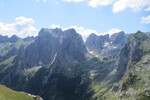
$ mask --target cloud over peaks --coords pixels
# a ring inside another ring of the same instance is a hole
[[[79,2],[83,2],[85,0],[63,0],[61,1],[69,2],[73,2],[78,3]]]
[[[63,31],[71,28],[75,29],[77,33],[79,33],[82,37],[84,41],[85,41],[88,36],[92,33],[99,34],[96,30],[91,29],[87,29],[82,26],[79,26],[73,25],[71,26],[66,28],[62,28]],[[60,25],[53,24],[52,23],[51,28],[61,28]]]
[[[141,11],[145,6],[149,6],[150,4],[150,0],[118,0],[114,3],[113,8],[113,12],[116,12],[114,13],[119,12],[125,10],[126,8],[130,8],[137,12],[137,11]]]
[[[99,6],[106,6],[111,4],[115,1],[117,0],[89,0],[88,5],[92,7],[97,8]]]
[[[71,28],[75,29],[77,33],[79,33],[82,37],[84,41],[85,41],[88,36],[92,33],[96,34],[97,35],[104,35],[109,34],[110,36],[115,33],[117,33],[121,31],[122,31],[122,30],[114,28],[110,29],[109,31],[104,33],[100,33],[93,29],[89,29],[82,26],[79,26],[73,25],[71,26],[66,28],[62,28],[63,31]],[[60,25],[53,24],[52,23],[51,28],[61,28]]]
[[[145,17],[142,17],[141,19],[141,23],[150,24],[150,15],[149,15]]]
[[[33,36],[37,35],[37,29],[32,25],[35,23],[34,19],[30,18],[27,18],[22,16],[20,17],[15,18],[15,22],[13,23],[6,23],[0,22],[0,31],[1,29],[0,34],[2,35],[6,35],[11,36],[15,34],[16,35],[20,37]]]
[[[49,0],[35,0],[38,2],[43,1],[43,2],[47,2]]]

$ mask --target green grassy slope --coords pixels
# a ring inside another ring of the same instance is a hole
[[[127,65],[128,65],[128,68],[121,80],[114,86],[116,87],[104,94],[103,97],[105,97],[106,100],[118,100],[116,99],[123,100],[150,100],[150,36],[147,35],[143,33],[138,32],[140,33],[138,33],[131,35],[130,34],[131,41],[128,45],[128,49],[131,44],[132,49],[129,50],[130,53],[128,53],[129,59],[130,59]],[[135,43],[136,43],[136,46],[132,45]],[[132,41],[133,41],[135,42],[132,43]]]
[[[14,91],[2,85],[0,85],[0,100],[36,100],[36,97],[31,97],[26,94],[26,93]]]

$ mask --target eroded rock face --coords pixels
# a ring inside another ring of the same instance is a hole
[[[32,41],[36,38],[32,36],[29,36],[23,39],[23,40],[27,42],[28,42]]]
[[[0,35],[0,43],[3,43],[7,41],[8,40],[8,36],[4,36]]]
[[[16,42],[22,38],[17,37],[19,36],[14,35],[12,36],[8,39],[8,41],[13,43]]]
[[[131,36],[129,37],[128,38],[127,42],[125,46],[121,51],[120,56],[120,58],[118,62],[118,71],[119,77],[122,77],[127,70],[128,68],[129,67],[133,65],[141,59],[144,54],[143,50],[139,48],[141,47],[139,46],[143,43],[142,42],[148,39],[148,36],[145,34],[141,32],[138,32],[134,34],[129,35]]]
[[[94,52],[100,53],[103,48],[103,47],[106,41],[107,43],[109,40],[109,35],[108,34],[103,36],[97,36],[97,35],[93,33],[90,35],[89,36],[86,41],[86,43],[85,43],[88,48],[92,51],[96,51]]]
[[[19,40],[21,40],[21,38],[17,37],[19,36],[14,35],[9,38],[8,36],[4,36],[0,35],[0,43],[11,42],[9,43],[14,43],[18,41]]]
[[[136,34],[128,38],[127,43],[126,42],[126,35],[122,32],[116,33],[110,36],[109,35],[99,36],[92,34],[89,36],[85,44],[84,43],[81,36],[73,29],[69,29],[65,31],[57,28],[55,29],[48,29],[42,28],[37,37],[33,38],[29,38],[23,41],[28,41],[27,45],[21,45],[19,51],[14,48],[10,50],[9,55],[13,54],[14,57],[8,60],[8,63],[2,61],[3,63],[0,62],[1,66],[0,65],[1,69],[6,68],[0,72],[0,82],[8,86],[17,90],[26,91],[32,94],[36,94],[42,96],[44,99],[49,100],[95,100],[102,99],[105,94],[110,89],[114,92],[128,90],[126,83],[136,83],[142,79],[138,77],[133,74],[129,77],[127,76],[126,80],[121,84],[114,84],[121,80],[129,67],[132,67],[129,62],[132,62],[134,64],[139,61],[143,55],[149,53],[149,48],[145,48],[149,42],[146,35],[140,34]],[[136,64],[141,65],[145,64],[147,71],[149,69],[149,65],[146,65],[149,61],[149,54],[143,59],[142,64]],[[86,45],[89,50],[99,54],[99,56],[95,55],[90,55],[86,48]],[[133,68],[142,72],[144,66],[140,67]],[[130,94],[134,90],[129,89],[128,93]],[[110,59],[108,56],[117,56]],[[147,82],[148,78],[142,78]],[[105,56],[101,59],[100,56]]]
[[[21,48],[20,47],[19,59],[22,59],[23,63],[24,63],[26,68],[30,68],[36,66],[42,65],[51,64],[54,59],[58,59],[63,63],[67,63],[74,64],[85,60],[85,55],[87,52],[87,51],[81,36],[73,29],[69,29],[63,32],[61,29],[44,29],[43,27],[39,33],[39,34],[34,41],[33,41],[28,45]]]
[[[112,34],[114,35],[109,36],[108,34],[104,35],[98,36],[94,34],[89,35],[89,37],[87,39],[85,45],[86,43],[86,45],[89,49],[89,51],[95,52],[97,54],[103,56],[107,56],[112,55],[110,56],[117,55],[118,51],[119,53],[121,49],[125,46],[126,40],[127,37],[123,31],[122,32],[116,33]]]
[[[82,80],[81,75],[77,74],[78,69],[76,68],[78,67],[77,65],[85,61],[86,61],[86,55],[87,51],[81,36],[73,29],[68,29],[62,33],[62,36],[60,36],[58,41],[60,44],[56,46],[58,46],[58,50],[55,50],[56,52],[51,62],[50,60],[48,65],[44,64],[48,67],[47,68],[43,67],[37,71],[37,72],[29,82],[28,84],[28,88],[32,94],[33,93],[40,94],[40,92],[44,92],[43,93],[42,95],[46,97],[43,98],[49,99],[48,100],[53,98],[51,97],[55,97],[55,99],[63,98],[65,100],[70,100],[68,99],[74,100],[78,98],[81,98],[80,93],[81,93],[86,90],[85,89],[81,90],[78,90],[76,89],[80,87],[80,83]],[[46,96],[49,94],[51,96]],[[55,36],[58,34],[54,34]],[[75,91],[77,92],[79,93],[75,93]],[[88,83],[83,83],[86,84]],[[37,82],[38,80],[38,84]],[[55,83],[56,81],[56,85]]]
[[[61,55],[63,58],[64,59],[69,62],[80,62],[85,60],[85,54],[87,53],[86,48],[83,41],[81,36],[79,34],[78,35],[74,29],[70,29],[65,31],[64,30],[64,35],[62,39],[61,47],[59,52],[58,55]]]
[[[117,46],[124,47],[126,40],[126,36],[124,32],[122,30],[121,32],[113,34],[112,36],[111,34],[110,41],[111,41],[113,45]]]
[[[26,47],[25,46],[24,52],[25,50],[24,54],[25,53],[23,57],[22,57],[27,65],[27,67],[31,67],[50,63],[53,59],[55,55],[58,51],[60,47],[60,39],[63,33],[61,30],[62,29],[44,29],[43,27],[39,33],[38,37],[36,37],[36,39]]]

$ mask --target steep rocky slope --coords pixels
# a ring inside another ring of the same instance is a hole
[[[74,29],[70,29],[63,31],[57,28],[55,29],[48,29],[44,28],[40,31],[38,36],[34,38],[30,37],[23,39],[19,40],[15,43],[11,43],[14,47],[17,46],[17,52],[14,53],[13,49],[9,49],[10,55],[0,62],[0,83],[4,84],[13,89],[21,91],[25,91],[29,93],[39,95],[46,100],[98,100],[127,99],[131,99],[143,100],[139,98],[149,99],[149,66],[150,38],[149,34],[142,33],[140,31],[134,34],[131,34],[127,37],[124,32],[116,33],[110,36],[109,35],[99,36],[92,34],[89,36],[85,44],[82,39],[82,38]],[[8,43],[6,46],[4,43],[0,44],[0,47],[4,47],[0,51],[1,52],[5,52],[3,49],[7,47],[10,42],[5,42]],[[7,54],[0,53],[2,58]]]
[[[66,98],[70,99],[70,97],[67,97],[68,92],[62,89],[60,91],[53,89],[53,85],[49,87],[50,80],[53,80],[51,81],[58,79],[58,81],[66,80],[66,84],[63,85],[71,85],[71,88],[67,87],[64,88],[68,89],[73,93],[76,91],[71,91],[73,89],[72,85],[74,86],[74,89],[76,89],[76,85],[80,83],[81,79],[79,75],[74,72],[74,69],[78,71],[76,68],[79,64],[85,61],[86,61],[86,55],[87,51],[81,36],[73,29],[65,30],[67,31],[62,32],[61,29],[41,29],[38,36],[35,40],[26,45],[22,45],[19,50],[16,56],[14,56],[10,59],[7,59],[10,61],[6,61],[6,64],[10,66],[5,70],[0,73],[1,83],[5,84],[10,87],[17,90],[23,90],[28,92],[37,94],[41,95],[46,99],[55,97],[59,98],[59,96],[64,96],[64,98]],[[52,92],[51,88],[53,90],[52,97],[50,97],[45,94]],[[62,92],[67,95],[58,94]],[[58,89],[59,85],[55,84],[53,84],[57,86]],[[66,79],[66,78],[66,77],[70,77],[70,79]],[[49,88],[48,92],[44,89],[48,89]],[[55,94],[54,90],[57,92]],[[75,80],[79,80],[79,82],[77,81]],[[57,83],[60,84],[62,83]]]
[[[150,98],[150,62],[149,64],[150,58],[150,36],[139,31],[137,33],[129,35],[125,48],[123,49],[121,53],[119,62],[118,63],[117,76],[119,80],[109,92],[105,95],[108,100],[124,99],[131,100],[149,100]]]
[[[106,35],[102,35],[98,36],[93,33],[90,35],[89,36],[86,41],[85,43],[91,53],[93,53],[100,57],[106,56],[109,57],[109,56],[114,58],[115,56],[119,55],[120,50],[124,47],[126,40],[127,37],[123,31],[117,33],[115,33],[111,35],[107,34]]]

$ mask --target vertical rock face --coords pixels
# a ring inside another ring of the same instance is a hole
[[[128,83],[132,84],[132,83],[136,82],[140,83],[139,80],[144,79],[141,82],[149,83],[149,73],[146,71],[149,70],[149,63],[150,55],[149,57],[150,49],[150,42],[149,37],[141,32],[134,34],[129,35],[127,41],[126,40],[127,36],[122,32],[116,33],[110,36],[108,35],[99,36],[92,34],[88,37],[85,44],[84,43],[81,36],[73,29],[69,29],[65,31],[57,28],[55,29],[50,29],[42,28],[37,37],[28,37],[21,40],[22,46],[15,36],[13,37],[11,42],[7,43],[10,38],[0,36],[0,83],[4,84],[17,90],[26,91],[30,93],[37,94],[43,97],[47,100],[96,100],[107,99],[110,95],[106,98],[105,95],[109,94],[111,88],[114,84],[118,82],[119,86],[116,84],[113,89],[115,93],[119,90],[121,85],[118,81],[123,81],[122,90],[128,88]],[[90,52],[91,51],[99,55],[89,54],[86,48],[86,45]],[[142,78],[137,78],[137,73],[133,73],[138,70]],[[125,74],[129,79],[122,80]],[[143,77],[144,74],[146,74],[146,81]],[[141,72],[144,71],[146,72],[142,75]],[[130,71],[129,77],[127,76]],[[10,46],[12,48],[6,48]],[[110,56],[116,56],[114,57],[108,57]]]
[[[110,38],[110,42],[111,41],[113,45],[123,47],[125,44],[126,40],[126,36],[124,32],[122,30],[121,32],[113,34]]]
[[[12,36],[8,39],[8,42],[12,42],[12,43],[16,42],[22,38],[17,37],[19,36],[14,35]]]
[[[130,100],[131,99],[148,100],[150,96],[145,94],[150,92],[149,85],[150,87],[150,79],[149,81],[150,73],[149,75],[150,68],[149,64],[150,65],[149,61],[150,57],[150,39],[149,34],[146,34],[142,32],[138,31],[137,33],[129,35],[125,46],[121,51],[118,63],[117,70],[117,77],[119,81],[117,86],[118,88],[119,89],[115,92],[115,95],[118,95],[117,98],[126,99]],[[112,97],[108,97],[106,98],[110,98]],[[118,92],[119,90],[119,94]],[[120,96],[121,94],[121,98]]]
[[[125,46],[122,50],[120,54],[120,58],[118,63],[118,67],[117,72],[118,70],[119,77],[122,77],[127,70],[128,68],[129,67],[140,60],[144,54],[143,50],[142,49],[144,48],[141,48],[142,42],[143,42],[148,39],[148,35],[145,34],[139,31],[138,32],[134,34],[130,34],[130,36],[129,36]]]
[[[47,46],[41,48],[45,49],[49,51],[45,51],[40,54],[46,53],[46,54],[50,53],[54,50],[53,54],[55,54],[54,56],[52,55],[47,58],[49,58],[53,56],[53,60],[49,61],[49,63],[48,64],[44,63],[42,64],[47,66],[47,68],[44,67],[40,69],[39,70],[29,82],[28,85],[30,92],[33,93],[40,94],[40,92],[43,92],[44,93],[40,95],[43,95],[46,100],[50,100],[54,97],[55,99],[53,100],[56,100],[62,98],[62,100],[74,100],[79,97],[74,97],[78,94],[75,93],[76,89],[80,83],[81,79],[81,76],[77,74],[72,74],[75,73],[76,73],[77,67],[76,65],[86,60],[86,55],[87,51],[81,36],[73,29],[69,29],[60,33],[60,31],[55,29],[56,30],[48,30],[43,29],[40,31],[39,35],[35,41],[36,42],[41,43],[40,41],[42,38],[42,46],[45,44]],[[34,47],[35,44],[30,44],[26,49],[32,45],[31,47]],[[46,44],[52,45],[51,43],[52,41],[53,45],[53,47],[51,47],[47,45]],[[42,60],[43,59],[46,59],[44,58],[40,58],[43,56],[42,55],[38,57]],[[52,32],[52,36],[51,34],[49,38],[49,32]],[[43,43],[43,41],[47,39],[47,40],[48,41]],[[41,33],[42,30],[43,33],[43,30],[45,34]],[[53,42],[57,43],[58,44],[54,44]],[[54,32],[58,32],[59,33],[54,33]],[[43,57],[47,57],[46,55]],[[84,91],[86,90],[82,90],[80,91]],[[46,34],[46,38],[45,36]]]
[[[18,41],[19,40],[21,40],[21,38],[17,37],[19,36],[14,35],[9,38],[8,36],[4,36],[0,35],[0,43],[11,42],[9,43],[14,43]]]
[[[92,34],[87,38],[86,42],[86,46],[90,49],[88,50],[93,51],[96,53],[100,55],[106,56],[108,55],[112,55],[114,52],[115,54],[120,51],[117,50],[121,50],[125,45],[126,39],[127,38],[124,32],[122,31],[123,32],[115,33],[114,34],[110,36],[107,34],[108,35],[98,36],[94,34]]]
[[[68,69],[72,69],[73,66],[75,66],[80,63],[86,60],[86,55],[87,51],[81,36],[77,33],[76,32],[74,29],[69,29],[65,31],[64,30],[64,35],[62,37],[60,41],[61,41],[61,44],[59,50],[56,55],[51,67],[50,72],[50,74],[54,72],[60,73],[59,72],[69,73],[68,70]]]
[[[26,64],[27,64],[27,67],[31,67],[50,63],[53,59],[55,55],[58,51],[60,47],[60,40],[59,42],[61,35],[62,37],[63,33],[61,29],[44,29],[43,27],[39,33],[38,37],[36,37],[36,39],[25,48],[25,53],[23,59],[24,59]]]
[[[8,36],[4,36],[0,35],[0,43],[3,43],[7,41],[8,40]]]
[[[23,39],[23,40],[27,42],[28,42],[32,41],[36,38],[32,36],[29,36]]]
[[[61,49],[60,47],[59,56],[60,54],[63,58],[64,59],[67,61],[74,62],[79,62],[85,60],[85,55],[87,51],[86,52],[86,48],[83,41],[81,36],[79,34],[78,35],[74,29],[70,29],[65,31],[64,32],[64,36],[62,38]]]
[[[41,64],[46,65],[46,64],[50,64],[54,58],[56,54],[61,57],[63,58],[61,59],[65,62],[67,61],[71,63],[72,62],[76,62],[81,61],[85,59],[86,48],[83,41],[81,36],[77,33],[76,32],[74,29],[70,29],[63,32],[62,30],[57,28],[55,29],[44,29],[43,27],[39,33],[39,34],[33,42],[28,45],[29,46],[24,47],[24,53],[22,57],[24,59],[25,63],[29,68],[35,66],[37,66]]]
[[[86,46],[92,51],[96,51],[94,52],[100,53],[103,48],[104,44],[104,43],[109,41],[109,35],[108,34],[103,36],[97,36],[97,35],[93,33],[90,35],[89,36],[86,41]]]

